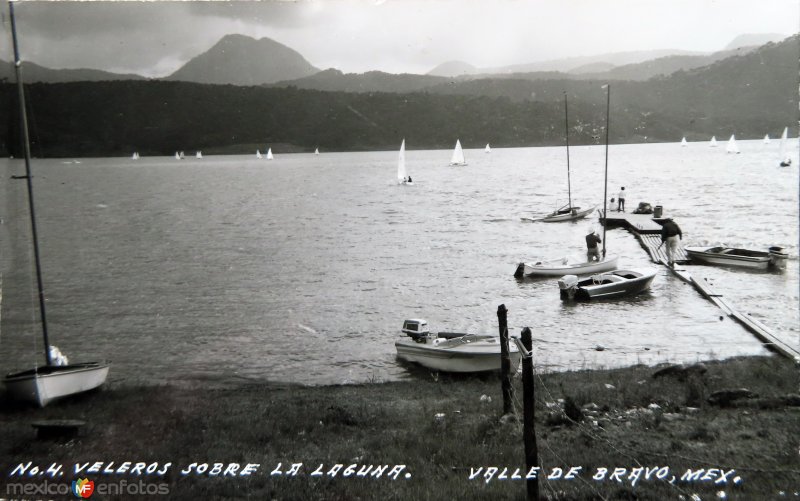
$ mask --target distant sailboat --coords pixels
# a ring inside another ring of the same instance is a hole
[[[261,153],[260,150],[257,149],[256,153],[256,157],[257,159],[261,159],[263,158]]]
[[[766,144],[770,144],[770,141],[769,134],[766,134],[763,140],[763,143]]]
[[[176,151],[174,156],[176,160],[181,160],[181,157],[180,152]]]
[[[788,127],[786,127],[783,132],[781,137],[780,144],[780,156],[781,160],[780,162],[780,166],[786,167],[791,165],[791,159],[787,153],[786,149],[786,145],[788,137]]]
[[[131,159],[134,160],[138,160],[140,157],[138,153],[139,152],[134,152],[132,155]]]
[[[716,147],[718,146],[717,141],[715,137],[716,136],[712,136],[709,146],[712,147]]]
[[[196,158],[198,159],[202,159],[203,157],[203,156],[201,151],[197,151],[196,154]]]
[[[450,165],[455,165],[462,166],[467,165],[465,159],[462,147],[460,141],[461,140],[457,140],[450,163]]]
[[[269,148],[266,156],[267,160],[272,160],[274,159],[273,154],[271,148]]]
[[[489,144],[490,143],[487,143],[485,149],[485,153],[491,153],[491,148]]]
[[[688,145],[687,141],[685,137],[683,137],[681,141],[681,146],[686,146]]]
[[[407,174],[405,159],[405,141],[403,138],[401,145],[399,153],[398,162],[398,167],[397,174],[398,184],[413,185],[411,178]]]
[[[185,157],[184,153],[185,152],[181,151],[179,153],[179,159],[184,159]]]
[[[729,153],[735,153],[739,155],[740,151],[737,144],[735,139],[735,135],[731,135],[726,147],[726,152]]]
[[[319,150],[320,149],[316,148],[314,153],[315,155],[319,155]]]

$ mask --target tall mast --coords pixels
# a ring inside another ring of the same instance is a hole
[[[47,323],[46,319],[45,300],[41,269],[35,213],[32,181],[30,144],[23,83],[21,71],[21,61],[19,53],[14,12],[14,1],[11,0],[9,6],[14,54],[14,61],[20,111],[20,122],[22,127],[25,167],[29,206],[29,211],[32,235],[40,314],[44,344],[45,357],[47,365],[51,365],[52,361],[50,356]]]
[[[568,112],[567,95],[564,91],[565,117],[565,130],[566,142],[567,162],[568,184],[568,209],[572,209],[571,194],[570,172],[569,153],[569,143],[568,120]]]
[[[608,158],[609,136],[609,122],[610,100],[610,84],[606,84],[605,86],[607,90],[607,105],[606,128],[605,162],[605,177],[604,200],[603,239],[603,256],[605,259],[606,253],[606,238],[607,216],[607,203],[608,199],[607,194],[607,188]]]

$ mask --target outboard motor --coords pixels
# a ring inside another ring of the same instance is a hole
[[[525,264],[522,262],[520,262],[514,274],[515,279],[516,278],[521,278],[524,276],[524,272]]]
[[[784,251],[782,247],[777,246],[773,246],[768,248],[770,259],[770,266],[775,268],[779,270],[784,270],[786,267],[786,261],[788,258],[788,254]]]
[[[419,342],[424,342],[426,338],[428,338],[430,334],[426,321],[421,319],[409,319],[404,321],[402,332],[406,334],[416,341]]]
[[[577,285],[579,281],[577,275],[566,275],[559,279],[558,282],[560,293],[560,297],[564,299],[568,298],[573,300],[577,289]]]

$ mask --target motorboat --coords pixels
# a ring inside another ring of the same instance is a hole
[[[409,362],[417,363],[429,369],[445,372],[466,373],[496,371],[501,370],[501,348],[499,336],[448,332],[431,333],[428,329],[427,321],[423,319],[409,319],[404,321],[402,332],[408,337],[395,342],[398,357]],[[515,343],[510,342],[508,347],[512,373],[516,372],[521,360],[521,355]]]
[[[683,248],[692,260],[707,264],[734,266],[765,270],[771,268],[782,270],[786,268],[786,262],[788,255],[781,247],[775,246],[769,247],[768,251],[758,251],[721,246],[705,247],[690,246]]]
[[[566,275],[558,281],[561,299],[584,300],[614,298],[637,294],[649,288],[658,270],[654,269],[624,269],[592,275],[582,279],[574,275]]]
[[[617,269],[618,256],[607,256],[606,258],[598,261],[587,261],[570,263],[568,258],[564,258],[556,260],[531,262],[520,262],[517,267],[514,276],[518,278],[529,277],[560,277],[566,275],[585,275],[609,271]]]

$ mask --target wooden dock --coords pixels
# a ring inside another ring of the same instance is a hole
[[[800,364],[800,350],[780,340],[766,325],[749,315],[739,312],[734,306],[727,302],[723,295],[716,292],[708,281],[704,278],[695,278],[684,269],[667,266],[667,258],[665,249],[661,242],[661,227],[666,218],[654,218],[650,215],[619,212],[609,212],[607,223],[607,227],[623,227],[633,234],[647,252],[654,263],[664,265],[676,276],[685,282],[694,286],[701,295],[715,304],[728,316],[736,320],[763,342],[766,347]],[[678,265],[689,263],[690,259],[683,248],[679,247],[676,253],[674,262]],[[601,222],[605,219],[601,216]]]

